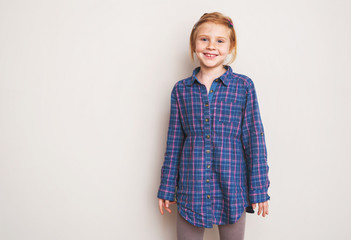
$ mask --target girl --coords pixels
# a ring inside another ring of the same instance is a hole
[[[265,217],[268,213],[268,201],[270,197],[267,192],[270,184],[268,176],[269,167],[267,163],[267,153],[263,126],[260,115],[258,101],[253,81],[247,76],[233,72],[230,66],[223,63],[231,57],[229,64],[235,60],[237,42],[234,27],[231,19],[218,12],[204,14],[194,26],[190,36],[190,46],[191,56],[194,61],[194,52],[201,65],[193,70],[192,76],[177,82],[174,86],[171,93],[171,105],[167,144],[163,165],[161,169],[161,180],[157,196],[159,200],[159,210],[163,216],[163,207],[171,214],[170,205],[177,203],[177,231],[178,239],[188,239],[195,240],[203,238],[205,228],[212,228],[213,224],[218,225],[220,239],[244,239],[246,212],[253,213],[258,203],[258,215]]]

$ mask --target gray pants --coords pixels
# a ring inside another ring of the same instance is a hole
[[[181,216],[177,210],[177,240],[203,240],[205,228],[192,225]],[[238,221],[233,224],[218,225],[220,240],[243,240],[244,238],[246,218],[246,210],[244,212]]]

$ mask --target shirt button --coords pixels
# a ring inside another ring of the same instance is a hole
[[[207,107],[210,105],[207,103],[204,105]]]
[[[207,118],[204,120],[207,122],[210,120]]]
[[[261,136],[263,136],[263,132],[261,132]]]
[[[219,79],[215,79],[216,83],[218,80]]]
[[[210,180],[208,179],[206,180],[207,184]]]
[[[206,150],[206,153],[210,153],[210,150]]]
[[[210,135],[208,135],[205,137],[209,139],[210,137]]]
[[[207,195],[208,200],[210,197],[210,195]]]
[[[210,168],[210,165],[207,165],[207,168]]]
[[[212,93],[213,91],[214,90],[209,91]]]

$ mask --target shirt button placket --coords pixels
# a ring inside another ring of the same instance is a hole
[[[212,216],[212,208],[210,187],[211,181],[210,182],[212,170],[211,169],[212,156],[211,145],[211,129],[210,112],[209,97],[207,93],[206,87],[202,84],[201,89],[203,97],[202,99],[205,99],[204,106],[204,115],[205,119],[204,126],[204,133],[203,131],[205,142],[205,158],[206,168],[204,173],[205,187],[205,195],[204,197],[209,201],[207,202],[208,216],[211,216]],[[213,217],[210,217],[208,220],[209,225],[211,222],[211,218]],[[209,94],[213,94],[213,90],[212,88]]]

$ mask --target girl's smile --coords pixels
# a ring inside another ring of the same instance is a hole
[[[204,53],[205,57],[208,59],[213,59],[217,56],[219,55],[215,54]]]

